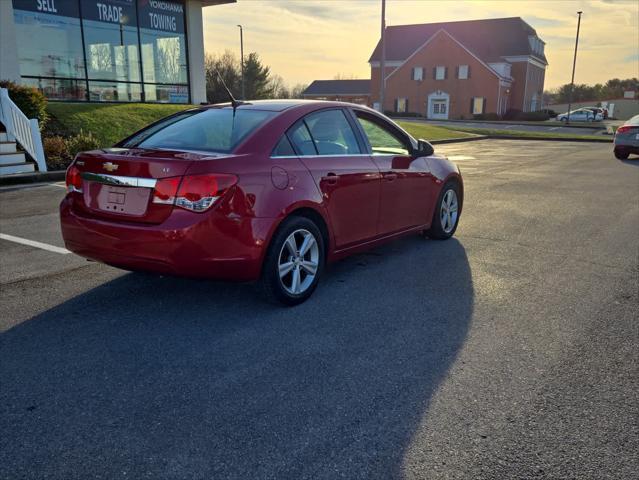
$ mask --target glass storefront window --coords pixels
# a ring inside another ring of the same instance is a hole
[[[170,103],[188,103],[189,99],[188,91],[188,87],[184,85],[165,85],[145,84],[144,87],[146,99],[147,102]]]
[[[85,75],[78,1],[66,1],[53,3],[34,0],[13,0],[17,44],[21,76],[83,78]]]
[[[48,99],[53,100],[76,101],[82,101],[86,100],[86,83],[84,79],[75,79],[23,78],[22,83],[26,85],[34,87],[40,90]]]
[[[186,40],[184,26],[184,7],[182,3],[165,0],[139,0],[140,30],[144,81],[148,83],[164,83],[171,84],[180,83],[187,84],[188,76],[186,56]]]
[[[83,100],[96,101],[189,103],[189,94],[184,3],[180,0],[12,0],[17,34],[18,54],[23,83],[36,86],[51,100]]]
[[[140,84],[133,83],[111,82],[107,82],[89,81],[89,97],[90,101],[101,102],[140,102],[142,99],[142,88]]]
[[[137,18],[134,0],[81,0],[84,36],[87,61],[87,71],[89,79],[134,81],[140,81],[140,68],[138,46]]]

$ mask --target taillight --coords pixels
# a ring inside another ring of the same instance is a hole
[[[618,128],[616,132],[619,133],[625,133],[631,131],[631,129],[634,127],[630,126],[622,126]]]
[[[66,177],[65,177],[67,189],[68,192],[77,192],[82,193],[82,182],[81,173],[79,169],[73,164],[69,166],[66,172]]]
[[[228,174],[202,174],[186,176],[182,178],[178,177],[159,179],[156,184],[153,195],[153,203],[170,204],[195,212],[202,212],[208,209],[230,188],[237,183],[237,176]]]
[[[171,177],[157,180],[153,195],[153,203],[166,204],[174,204],[175,200],[175,197],[181,177]]]

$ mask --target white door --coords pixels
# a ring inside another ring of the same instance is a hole
[[[449,98],[444,97],[440,98],[432,97],[434,98],[429,98],[427,108],[427,118],[432,119],[448,119],[449,115]]]

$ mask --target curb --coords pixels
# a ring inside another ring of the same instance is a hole
[[[484,135],[475,135],[470,137],[463,137],[457,138],[443,139],[430,141],[428,142],[432,145],[442,144],[459,143],[472,141],[483,140],[491,137]]]
[[[65,179],[66,170],[59,170],[57,171],[39,172],[24,174],[14,174],[6,176],[0,176],[0,186],[47,182],[60,181]]]
[[[568,138],[554,137],[547,138],[539,137],[533,137],[502,135],[491,135],[486,135],[486,138],[493,139],[521,140],[549,141],[579,142],[586,143],[613,143],[613,139],[608,139],[604,138],[600,139],[594,139],[574,138],[566,137]]]

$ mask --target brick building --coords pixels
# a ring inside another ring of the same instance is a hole
[[[434,119],[472,118],[473,114],[492,113],[503,114],[509,109],[532,111],[540,109],[547,62],[544,53],[545,44],[537,35],[535,30],[519,17],[508,18],[424,24],[391,26],[386,28],[386,59],[385,64],[386,86],[383,110],[401,113],[416,113]],[[381,45],[379,41],[369,60],[371,68],[371,102],[379,109],[379,100]]]

